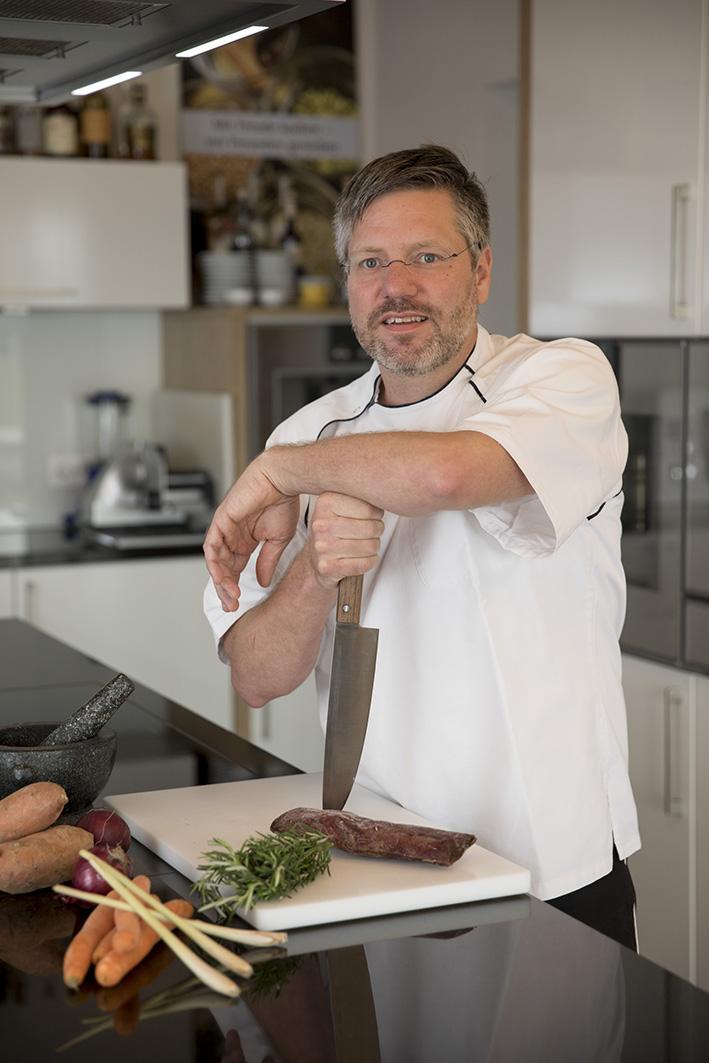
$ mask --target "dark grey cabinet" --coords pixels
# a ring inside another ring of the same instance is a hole
[[[624,477],[624,493],[622,553],[628,584],[627,614],[621,641],[624,650],[709,671],[709,342],[701,340],[682,341],[638,339],[603,345],[614,366],[619,384],[623,418],[629,438],[629,455]]]

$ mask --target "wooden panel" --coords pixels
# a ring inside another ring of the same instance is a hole
[[[227,308],[194,308],[184,312],[167,312],[163,314],[163,385],[168,388],[213,392],[225,392],[231,395],[234,406],[234,467],[238,474],[247,464],[248,400],[247,394],[246,335],[247,319],[243,312]]]

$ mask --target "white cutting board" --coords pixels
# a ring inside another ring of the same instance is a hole
[[[333,850],[329,876],[325,874],[288,898],[259,904],[240,915],[257,929],[283,929],[324,924],[527,893],[530,887],[530,872],[475,844],[450,868],[410,861],[359,856]],[[321,808],[322,778],[320,774],[297,775],[105,797],[104,801],[126,820],[134,837],[192,881],[202,874],[196,869],[212,838],[219,837],[237,849],[253,833],[267,833],[277,815],[295,807]],[[408,810],[361,787],[355,785],[345,810],[375,819],[434,826]]]

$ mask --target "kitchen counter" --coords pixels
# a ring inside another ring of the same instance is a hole
[[[201,545],[183,546],[159,545],[149,548],[118,550],[89,542],[80,535],[69,537],[59,528],[37,528],[26,530],[10,530],[0,529],[0,569],[65,564],[77,564],[161,556],[177,556],[196,555],[201,553]]]
[[[91,992],[68,995],[57,972],[27,973],[33,957],[8,953],[0,940],[0,1020],[4,1057],[32,1062],[52,1059],[124,1061],[128,1052],[137,1060],[210,1063],[327,1063],[447,1063],[489,1061],[500,1063],[609,1063],[616,1060],[665,1063],[709,1059],[709,996],[534,898],[520,897],[292,931],[286,956],[263,965],[255,990],[245,992],[238,1003],[205,1001],[161,1015],[143,1017],[127,1035],[118,1035]],[[140,685],[114,718],[119,739],[118,758],[107,792],[137,791],[294,773],[290,766]],[[0,719],[6,723],[61,719],[109,679],[113,672],[20,621],[0,621]],[[159,893],[188,895],[189,883],[166,864],[135,843],[131,849],[136,869],[150,874]],[[188,972],[175,961],[140,995],[143,1000],[185,982]],[[57,1047],[95,1029],[99,1031],[57,1055]],[[136,1017],[124,1009],[117,1024],[129,1031]],[[2,896],[0,906],[22,901]]]

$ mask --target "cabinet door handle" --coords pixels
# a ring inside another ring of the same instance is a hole
[[[678,786],[676,790],[679,774],[677,760],[680,749],[679,734],[683,701],[681,694],[676,688],[666,687],[663,692],[664,704],[664,775],[663,786],[664,808],[665,814],[672,817],[682,817],[684,813],[684,802]]]
[[[692,315],[687,295],[688,252],[688,239],[689,229],[688,220],[691,195],[691,186],[686,183],[672,185],[671,206],[671,254],[670,277],[670,316],[675,319],[686,319]]]
[[[29,623],[35,623],[35,618],[36,591],[37,587],[35,580],[27,579],[24,584],[23,619]]]

